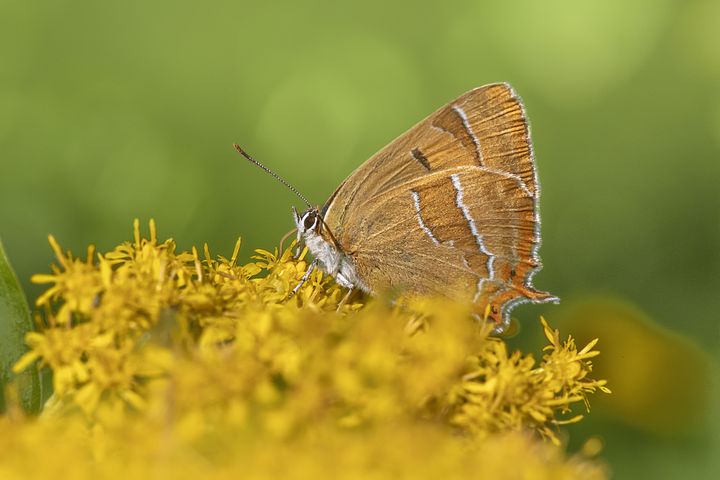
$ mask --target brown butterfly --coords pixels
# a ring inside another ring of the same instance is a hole
[[[334,277],[341,286],[374,294],[389,290],[415,295],[439,295],[471,302],[478,317],[489,307],[489,315],[500,330],[507,326],[511,309],[521,303],[558,301],[557,297],[532,287],[532,277],[541,267],[538,251],[540,245],[539,190],[528,125],[522,103],[510,85],[501,83],[482,86],[466,93],[438,110],[392,142],[355,170],[335,191],[322,208],[312,207],[291,185],[270,172],[302,198],[310,207],[300,215],[293,209],[299,240],[304,241],[314,258],[304,278],[317,266]],[[265,170],[269,170],[253,160],[236,145],[237,150]]]

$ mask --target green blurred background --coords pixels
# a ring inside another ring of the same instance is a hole
[[[611,400],[600,403],[589,421],[570,429],[571,443],[597,433],[606,445],[603,454],[618,478],[713,478],[718,471],[720,416],[714,410],[718,388],[716,360],[720,342],[720,2],[716,0],[550,1],[359,2],[317,1],[289,2],[68,1],[0,0],[0,235],[31,300],[41,289],[28,283],[31,273],[47,271],[53,259],[45,237],[52,232],[63,246],[81,254],[90,242],[105,250],[130,237],[132,218],[157,219],[161,236],[174,236],[183,249],[208,241],[215,253],[229,254],[237,236],[243,235],[246,258],[255,247],[271,248],[292,225],[290,206],[300,204],[293,195],[237,155],[230,145],[236,141],[320,205],[346,175],[378,149],[438,107],[474,86],[508,80],[523,97],[530,117],[542,188],[544,269],[535,284],[562,297],[566,306],[522,307],[514,312],[526,327],[520,343],[538,334],[537,316],[581,321],[561,331],[601,337],[610,385],[628,385]],[[649,368],[622,377],[627,367],[646,360]],[[589,294],[601,299],[583,303]]]

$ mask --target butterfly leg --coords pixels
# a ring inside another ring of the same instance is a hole
[[[340,312],[342,308],[354,291],[354,289],[353,288],[349,288],[347,292],[344,296],[341,301],[338,305],[336,312]]]
[[[317,266],[318,259],[314,259],[311,263],[303,276],[300,281],[293,289],[288,298],[292,298],[299,290],[307,280]]]
[[[344,296],[338,305],[337,309],[338,313],[354,291],[355,286],[344,274],[338,271],[335,276],[336,282],[341,286],[348,289],[347,293]]]
[[[304,247],[302,240],[299,240],[296,245],[295,254],[294,252],[293,259],[298,260]]]
[[[284,245],[286,241],[292,234],[297,232],[297,227],[291,230],[282,237],[280,241],[279,252],[279,256],[283,256],[282,255],[285,250]],[[293,258],[297,258],[296,256]]]

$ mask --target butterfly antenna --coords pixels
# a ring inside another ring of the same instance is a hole
[[[297,195],[310,209],[312,206],[308,200],[298,190],[277,174],[259,162],[254,159],[237,144],[233,144],[234,148],[244,157],[249,161],[257,166],[272,176],[278,181],[285,186],[291,191]]]

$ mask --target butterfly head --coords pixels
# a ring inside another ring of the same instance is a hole
[[[298,240],[299,240],[311,234],[319,234],[322,223],[320,217],[320,213],[318,207],[311,207],[307,209],[302,213],[299,213],[293,206],[293,214],[298,233]]]

